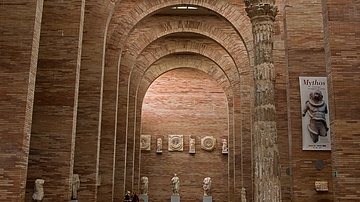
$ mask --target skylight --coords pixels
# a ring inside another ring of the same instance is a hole
[[[172,8],[172,9],[177,10],[196,10],[199,8],[192,6],[175,6],[173,7]]]

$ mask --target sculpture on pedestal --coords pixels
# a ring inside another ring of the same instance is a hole
[[[156,151],[157,153],[161,153],[162,151],[162,140],[163,139],[159,138],[157,140],[157,147]]]
[[[139,194],[143,195],[147,195],[148,193],[148,177],[145,177],[145,176],[141,178],[141,191],[140,189],[141,193]]]
[[[195,138],[191,138],[191,136],[189,136],[189,153],[195,153]]]
[[[244,188],[242,188],[241,193],[241,202],[246,202],[247,201],[246,198],[246,189]]]
[[[73,174],[72,185],[72,199],[77,199],[77,193],[80,187],[80,182],[79,175],[77,174]]]
[[[227,154],[228,152],[228,147],[227,140],[226,139],[222,139],[222,152],[223,154]]]
[[[204,177],[203,184],[204,196],[210,196],[211,194],[211,182],[212,184],[211,179],[210,177],[206,177],[205,179]]]
[[[171,179],[172,189],[172,195],[179,195],[180,180],[178,176],[176,175],[178,174],[174,174],[173,178]]]
[[[44,192],[43,185],[45,181],[46,180],[40,179],[36,179],[35,181],[34,192],[32,196],[33,200],[37,202],[41,202],[44,196]]]

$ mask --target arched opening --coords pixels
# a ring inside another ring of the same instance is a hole
[[[171,177],[176,173],[180,179],[180,190],[181,200],[187,201],[194,200],[201,201],[203,193],[202,186],[203,179],[210,176],[212,180],[212,195],[214,199],[221,200],[227,199],[228,195],[228,155],[222,153],[222,140],[228,138],[229,129],[228,126],[228,102],[223,89],[208,75],[202,71],[190,68],[179,68],[167,72],[156,79],[147,91],[143,100],[142,113],[142,129],[141,136],[151,136],[150,148],[142,148],[141,155],[140,176],[145,176],[149,178],[149,189],[150,197],[162,201],[169,200],[171,195]],[[207,136],[212,136],[216,141],[215,146],[213,150],[202,149],[201,140]],[[171,137],[175,135],[181,136],[183,141],[182,148],[178,150],[171,148]],[[195,153],[191,152],[190,147],[190,138],[195,139]],[[157,152],[157,141],[160,137],[162,141],[162,152]]]

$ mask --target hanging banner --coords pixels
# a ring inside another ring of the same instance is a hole
[[[329,123],[329,109],[327,105],[328,101],[327,81],[327,77],[299,77],[300,87],[301,103],[302,125],[302,146],[303,150],[331,150],[330,126]]]

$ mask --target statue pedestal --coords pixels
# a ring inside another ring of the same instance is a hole
[[[72,199],[71,202],[78,202],[78,200],[76,199]]]
[[[203,202],[212,202],[212,196],[203,196]]]
[[[142,202],[148,202],[148,195],[139,195],[139,201]]]
[[[180,202],[180,195],[171,195],[171,202]]]

